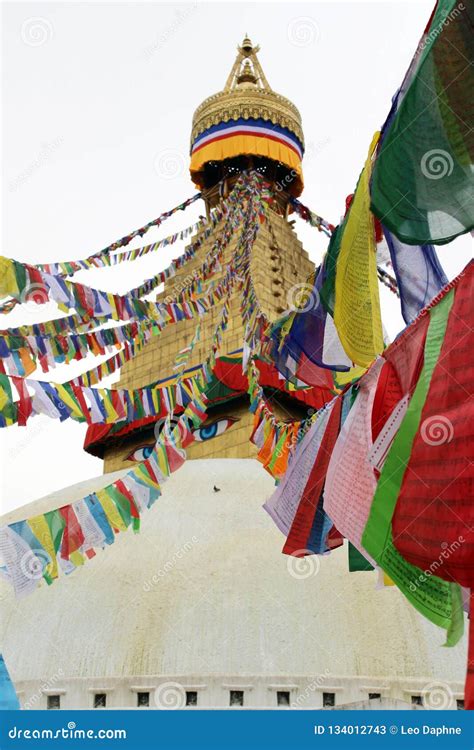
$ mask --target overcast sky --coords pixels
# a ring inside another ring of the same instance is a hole
[[[332,223],[338,223],[347,193],[352,193],[374,131],[384,122],[393,95],[403,77],[431,11],[433,2],[367,3],[115,3],[3,3],[2,110],[3,153],[2,200],[2,254],[33,263],[81,258],[107,245],[195,193],[188,174],[188,151],[192,112],[204,98],[222,89],[245,32],[261,47],[260,60],[272,88],[291,99],[302,114],[307,149],[303,202]],[[60,425],[44,417],[34,417],[27,428],[11,427],[0,435],[4,472],[0,480],[3,510],[11,509],[52,491],[102,473],[102,462],[81,450],[86,427],[69,420]],[[179,243],[170,250],[116,268],[78,274],[76,279],[105,290],[122,291],[155,274],[183,250]],[[465,236],[438,251],[449,279],[459,272],[471,257],[471,240]],[[34,306],[2,318],[2,327],[57,317],[56,307],[48,305],[40,310]],[[403,326],[396,299],[385,289],[381,289],[384,325],[392,338]],[[146,243],[192,223],[204,209],[199,203],[148,235]],[[298,231],[313,260],[319,261],[327,243],[324,236],[298,222]],[[35,377],[61,382],[98,363],[91,359]]]

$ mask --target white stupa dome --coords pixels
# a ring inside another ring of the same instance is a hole
[[[335,706],[368,699],[370,693],[395,701],[409,701],[434,684],[443,686],[451,706],[462,696],[466,655],[465,641],[452,649],[442,648],[444,632],[426,622],[393,586],[376,591],[376,573],[348,573],[346,545],[327,556],[300,560],[282,555],[283,538],[261,506],[273,491],[273,481],[256,460],[248,459],[190,460],[163,486],[163,495],[143,518],[139,535],[130,530],[117,536],[115,542],[71,575],[39,589],[25,600],[16,600],[7,583],[1,581],[3,654],[24,707],[45,708],[48,696],[59,695],[61,708],[92,708],[95,694],[106,694],[107,708],[137,706],[138,694],[149,695],[150,708],[197,693],[198,707],[228,707],[232,690],[243,694],[244,707],[277,707],[277,694],[290,695],[290,704],[302,708],[322,707],[324,694],[334,697]],[[6,523],[59,507],[105,485],[126,472],[115,472],[48,496],[3,518]]]

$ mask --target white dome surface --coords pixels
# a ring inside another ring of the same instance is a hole
[[[336,703],[364,700],[371,691],[399,700],[410,700],[410,693],[419,694],[427,684],[442,683],[453,697],[461,697],[466,659],[466,641],[452,649],[442,648],[445,633],[424,620],[394,587],[375,590],[376,573],[348,573],[346,545],[328,555],[300,560],[281,555],[284,539],[261,506],[274,490],[273,480],[255,459],[211,459],[189,461],[163,485],[163,495],[143,517],[139,535],[129,530],[117,536],[115,542],[69,576],[60,578],[51,586],[43,585],[29,598],[16,601],[8,584],[1,581],[3,653],[12,678],[26,707],[43,708],[47,693],[60,693],[62,707],[89,707],[94,691],[107,691],[107,707],[135,705],[137,690],[152,690],[165,681],[199,692],[199,706],[228,706],[229,689],[240,689],[246,692],[246,707],[273,705],[276,690],[288,689],[299,707],[321,705],[322,691],[336,693]],[[115,472],[44,498],[5,517],[7,523],[75,500],[125,473]],[[41,696],[31,706],[31,695]]]

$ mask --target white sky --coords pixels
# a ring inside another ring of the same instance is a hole
[[[303,202],[334,224],[344,211],[345,196],[353,191],[373,133],[383,123],[432,9],[434,0],[407,3],[151,3],[3,3],[2,108],[2,254],[33,263],[81,258],[104,247],[195,193],[188,175],[188,151],[192,112],[204,98],[222,89],[244,33],[261,46],[260,60],[271,86],[296,104],[302,115],[307,148]],[[102,462],[81,450],[86,427],[69,420],[60,425],[44,417],[34,417],[27,428],[11,427],[0,434],[3,473],[0,477],[2,509],[9,510],[52,491],[102,473]],[[116,268],[78,274],[75,278],[102,289],[121,292],[155,274],[184,249],[178,243],[169,250]],[[472,256],[470,238],[466,235],[438,251],[449,279],[459,272]],[[204,209],[199,203],[145,236],[149,243],[193,222]],[[2,328],[56,317],[56,307],[47,305],[39,312],[37,306],[2,317]],[[384,287],[381,291],[384,323],[392,338],[403,326],[396,299]],[[326,238],[298,221],[298,232],[313,260],[319,261],[326,246]],[[74,369],[73,365],[33,376],[61,382],[98,363],[93,357]]]

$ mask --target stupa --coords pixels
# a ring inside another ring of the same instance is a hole
[[[463,694],[465,643],[453,649],[441,649],[443,633],[421,618],[394,586],[376,590],[376,573],[348,573],[346,545],[324,557],[299,559],[281,555],[283,538],[261,506],[274,490],[274,481],[256,459],[256,448],[249,440],[253,425],[241,367],[243,333],[238,297],[231,299],[229,319],[216,369],[216,387],[207,418],[187,450],[189,460],[167,482],[161,498],[144,518],[139,535],[120,534],[114,545],[97,555],[84,568],[23,600],[15,600],[7,584],[1,582],[3,652],[23,708],[193,708],[320,708],[382,700],[386,708],[420,704],[434,689],[443,692],[444,707],[455,707]],[[302,194],[304,139],[300,114],[294,104],[271,89],[260,65],[257,47],[245,37],[223,90],[205,100],[194,113],[191,137],[191,179],[201,190],[208,214],[228,195],[244,170],[257,170],[271,186],[273,199],[252,251],[252,274],[259,302],[272,321],[291,307],[314,267],[296,234],[291,217],[291,198]],[[70,487],[8,514],[5,523],[51,510],[108,484],[146,457],[161,427],[154,418],[88,428],[84,449],[104,459],[104,475]],[[148,343],[121,371],[120,387],[128,388],[173,382],[176,356],[193,338],[196,322],[185,320],[165,329],[161,337]],[[299,418],[331,397],[320,388],[311,405],[286,389],[270,369],[262,370],[262,383],[278,417]],[[201,334],[188,363],[188,376],[204,361],[219,313],[218,304],[202,322]],[[205,239],[191,264],[166,282],[159,300],[176,294],[209,251],[211,239]],[[237,240],[233,239],[225,250],[228,258]]]

